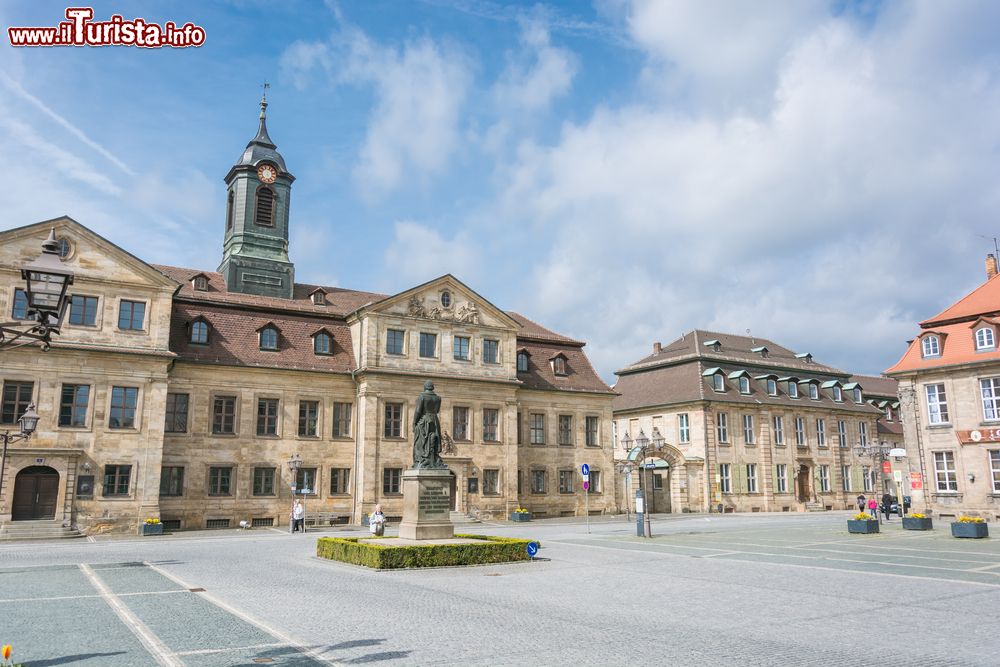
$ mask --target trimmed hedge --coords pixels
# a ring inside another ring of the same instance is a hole
[[[317,557],[378,569],[423,568],[430,567],[473,565],[531,560],[526,552],[526,546],[531,540],[456,533],[455,537],[475,540],[479,543],[461,544],[437,544],[397,546],[383,546],[372,543],[360,543],[361,539],[370,540],[379,538],[348,538],[324,537],[317,540]]]

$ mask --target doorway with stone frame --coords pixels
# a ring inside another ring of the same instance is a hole
[[[31,466],[21,470],[15,477],[11,516],[11,521],[32,520],[50,520],[55,519],[59,490],[60,475],[56,470],[48,466]]]
[[[810,472],[810,465],[803,463],[799,465],[799,470],[796,477],[796,498],[799,503],[809,503],[812,499],[811,485],[812,479]]]

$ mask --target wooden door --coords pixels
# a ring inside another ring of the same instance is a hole
[[[59,475],[53,468],[42,466],[33,466],[20,471],[15,479],[12,510],[12,520],[31,520],[54,519],[58,497]]]

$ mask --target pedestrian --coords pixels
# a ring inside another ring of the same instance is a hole
[[[893,497],[888,492],[882,495],[882,510],[886,521],[890,521],[891,508],[893,501]]]
[[[304,532],[304,509],[301,500],[296,499],[293,507],[292,514],[293,532],[297,532],[300,530]]]
[[[878,520],[878,504],[874,496],[868,500],[868,508],[873,520]]]
[[[373,512],[369,518],[370,532],[376,536],[384,536],[385,518],[381,505],[376,505]]]
[[[862,514],[865,510],[867,505],[866,498],[862,493],[857,496],[857,503],[858,511]]]

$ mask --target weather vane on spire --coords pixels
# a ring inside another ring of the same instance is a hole
[[[263,91],[262,98],[260,104],[261,107],[260,118],[263,119],[265,118],[266,108],[267,108],[266,93],[267,89],[270,87],[269,83],[265,81],[262,85]]]

